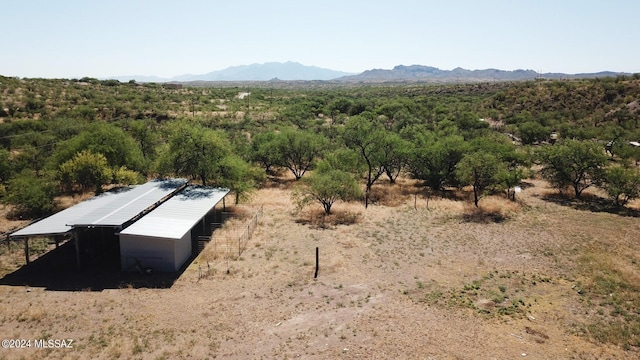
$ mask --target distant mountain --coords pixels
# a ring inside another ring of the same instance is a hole
[[[235,66],[219,71],[212,72],[202,75],[187,75],[181,76],[171,79],[173,81],[192,81],[196,80],[209,81],[266,81],[275,79],[284,80],[329,80],[354,74],[312,66],[306,66],[296,62],[289,61],[285,63],[273,62],[258,64]]]
[[[608,77],[631,74],[606,71],[595,73],[568,74],[560,73],[539,73],[533,70],[515,70],[511,71],[495,69],[469,70],[458,67],[452,70],[442,70],[435,67],[419,65],[399,65],[390,70],[380,69],[367,70],[359,74],[349,73],[311,66],[306,66],[296,62],[289,61],[284,63],[274,62],[229,67],[223,70],[197,75],[187,74],[170,78],[163,78],[152,76],[120,76],[112,78],[125,82],[132,80],[139,82],[245,82],[253,81],[258,82],[275,80],[290,81],[310,81],[317,80],[324,81],[357,83],[414,82],[439,83],[509,81],[540,79],[562,79]]]
[[[265,81],[277,79],[280,80],[330,80],[346,76],[353,75],[353,73],[342,72],[314,66],[306,66],[296,62],[289,61],[284,63],[272,62],[257,64],[234,66],[221,70],[199,75],[187,74],[169,78],[162,78],[151,76],[119,76],[112,78],[121,81],[128,81],[133,79],[139,82],[176,82],[199,81]]]
[[[458,67],[452,70],[442,70],[434,67],[418,65],[405,66],[399,65],[390,70],[377,69],[369,70],[357,75],[347,76],[337,79],[338,81],[357,82],[368,82],[372,83],[381,82],[439,82],[443,83],[460,82],[512,81],[523,80],[530,80],[538,78],[551,79],[586,78],[599,77],[607,77],[621,75],[630,75],[626,73],[604,72],[575,74],[553,73],[541,73],[531,70],[515,70],[511,71],[495,69],[473,70],[469,70]]]

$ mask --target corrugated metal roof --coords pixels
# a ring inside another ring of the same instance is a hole
[[[105,205],[94,209],[90,212],[74,221],[72,225],[75,227],[92,226],[119,226],[132,219],[147,209],[175,191],[188,181],[184,179],[174,179],[170,180],[152,181],[134,188],[126,193],[126,196],[119,197]]]
[[[76,226],[120,226],[133,218],[151,206],[177,190],[188,181],[184,179],[174,179],[170,180],[155,180],[142,185],[110,191],[80,203],[30,225],[11,234],[10,237],[45,235],[54,235],[66,233]]]
[[[183,235],[197,224],[223,197],[229,193],[229,189],[205,187],[188,186],[158,207],[119,233],[125,235],[131,235],[166,238],[173,239],[180,239]]]
[[[92,209],[103,205],[113,200],[119,194],[108,192],[82,202],[48,217],[38,221],[26,227],[11,234],[10,237],[42,235],[52,235],[63,234],[71,230],[70,224],[76,219],[84,215]]]

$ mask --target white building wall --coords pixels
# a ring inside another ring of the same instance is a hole
[[[150,268],[154,271],[167,272],[175,271],[176,267],[175,260],[174,247],[176,240],[163,238],[128,235],[120,234],[121,269],[125,271],[139,271],[135,264],[137,259],[143,269]]]
[[[175,268],[174,271],[178,271],[182,266],[185,262],[185,261],[189,259],[192,253],[191,229],[180,239],[175,241],[174,246],[175,246],[174,251],[175,256],[174,261]]]

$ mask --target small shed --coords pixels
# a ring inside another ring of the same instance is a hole
[[[229,189],[206,187],[190,185],[126,228],[119,233],[121,262],[121,270],[128,271],[146,269],[161,272],[177,272],[192,255],[192,239],[199,224],[206,228],[206,215],[213,211],[216,205],[229,193]]]
[[[117,248],[117,237],[112,235],[126,227],[137,219],[169,198],[175,193],[187,187],[187,179],[157,179],[141,185],[115,189],[75,205],[34,223],[11,234],[9,238],[25,240],[25,254],[28,264],[29,260],[28,247],[28,238],[35,236],[72,236],[75,243],[77,264],[80,268],[82,254],[102,253],[108,248]]]

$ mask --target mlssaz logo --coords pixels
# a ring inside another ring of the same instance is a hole
[[[40,339],[34,341],[35,348],[73,348],[73,344],[74,340],[70,339]]]

